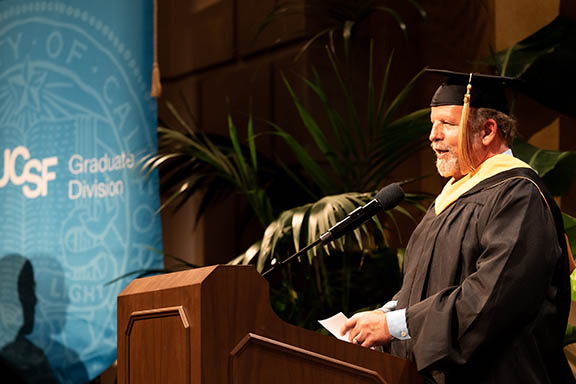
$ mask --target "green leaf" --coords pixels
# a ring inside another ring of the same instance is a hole
[[[560,151],[544,150],[534,146],[526,142],[516,141],[513,145],[512,149],[515,155],[535,169],[544,181],[551,193],[555,196],[567,194],[576,175],[576,151]]]
[[[264,31],[277,20],[282,17],[303,14],[308,7],[296,1],[287,1],[283,2],[274,2],[274,6],[272,8],[265,16],[257,26],[256,31],[250,45],[253,45]]]
[[[568,238],[569,245],[572,251],[572,255],[576,254],[576,218],[573,217],[565,213],[562,213],[564,227],[566,235]],[[570,274],[571,297],[571,301],[576,301],[576,269]],[[571,342],[576,342],[576,337],[571,340]]]
[[[283,212],[277,220],[278,226],[281,230],[274,233],[272,237],[270,252],[271,254],[276,255],[277,253],[276,251],[278,243],[288,235],[291,233],[291,220],[293,212]]]
[[[363,149],[365,149],[365,143],[363,139],[363,132],[360,125],[357,110],[351,95],[350,91],[343,78],[335,58],[333,54],[330,50],[326,50],[328,57],[330,60],[333,71],[336,76],[346,103],[346,108],[348,112],[349,127],[353,130],[353,134],[358,138]]]
[[[318,163],[311,157],[306,149],[288,133],[275,124],[271,123],[276,129],[275,134],[281,137],[286,142],[297,159],[302,166],[310,175],[312,180],[326,193],[330,193],[336,190],[335,184]]]
[[[234,158],[239,167],[240,172],[239,176],[244,178],[245,181],[249,179],[248,175],[249,171],[243,154],[240,145],[237,134],[235,125],[230,115],[228,115],[229,136],[231,140],[235,154]]]
[[[365,180],[380,180],[384,179],[400,164],[411,156],[417,151],[427,146],[428,142],[426,136],[430,129],[429,114],[429,109],[423,109],[412,113],[394,121],[379,131],[374,139],[375,144],[373,150],[369,153],[368,162],[368,170],[365,174]]]
[[[391,8],[387,7],[375,7],[376,10],[379,10],[389,14],[393,16],[404,35],[406,39],[408,38],[407,33],[407,28],[406,24],[403,19],[398,12]]]
[[[328,161],[329,161],[333,168],[338,169],[339,165],[336,158],[334,149],[330,147],[330,145],[324,133],[310,113],[302,104],[290,85],[286,78],[282,75],[283,80],[292,98],[293,102],[297,108],[300,118],[307,130],[309,132],[317,146]]]
[[[575,343],[576,341],[576,326],[569,324],[567,324],[567,328],[565,333],[564,342],[565,347],[569,344]]]
[[[571,250],[573,255],[576,255],[576,218],[573,217],[565,213],[562,213],[565,232],[568,238]]]
[[[348,58],[350,55],[351,43],[352,31],[356,23],[355,21],[351,20],[346,20],[344,23],[342,30],[342,38],[344,43],[345,51],[345,56]]]
[[[286,174],[292,179],[293,183],[297,186],[309,196],[312,200],[316,200],[321,199],[319,195],[313,191],[303,178],[294,172],[287,166],[283,162],[279,160],[280,165]]]
[[[419,13],[422,18],[424,19],[427,17],[427,13],[425,9],[419,4],[417,0],[409,0],[409,3],[413,5]]]
[[[387,93],[391,66],[392,62],[393,54],[391,53],[388,60],[382,81],[380,89],[380,94],[378,100],[378,104],[376,110],[376,124],[380,126],[382,125],[381,123],[384,119],[385,110],[384,107],[384,100]]]
[[[301,207],[294,209],[294,214],[293,212],[291,223],[293,237],[294,248],[297,253],[300,249],[300,238],[302,231],[302,225],[306,217],[307,212],[305,207]]]
[[[300,249],[299,239],[304,236],[306,244],[311,244],[330,228],[356,208],[365,204],[374,197],[374,193],[358,193],[354,192],[337,195],[327,196],[314,203],[308,204],[285,211],[266,228],[259,250],[257,269],[261,272],[270,258],[286,257],[276,252],[277,245],[287,236],[291,236],[294,248],[294,252]],[[312,259],[319,256],[323,252],[330,254],[332,250],[346,251],[363,249],[368,244],[372,247],[378,247],[383,237],[382,233],[383,229],[377,217],[373,217],[372,224],[365,224],[351,234],[347,235],[324,247],[321,253],[318,248],[309,251],[309,262],[312,263]],[[377,230],[367,227],[373,224]]]
[[[576,95],[570,91],[576,88],[576,80],[573,74],[576,63],[576,21],[559,15],[556,19],[533,34],[509,48],[496,53],[484,61],[501,69],[502,75],[520,78],[522,82],[517,86],[520,90],[544,105],[571,116],[576,116]]]
[[[253,244],[242,254],[228,262],[227,264],[234,265],[247,265],[251,263],[253,259],[257,256],[260,251],[261,245],[261,240],[260,240]]]
[[[329,102],[319,75],[315,68],[312,68],[314,79],[314,83],[304,78],[303,79],[305,82],[319,98],[322,104],[324,111],[327,116],[330,123],[332,134],[339,146],[338,151],[343,157],[351,153],[350,149],[353,141],[349,134],[347,134],[344,121],[337,111]],[[346,170],[340,166],[343,164],[339,164],[338,169],[333,170],[341,174]]]
[[[571,273],[570,278],[571,296],[571,301],[576,302],[576,270],[575,270]]]
[[[274,221],[269,224],[265,231],[261,241],[260,251],[256,266],[258,271],[262,272],[267,261],[271,254],[272,244],[272,240],[275,235],[277,235],[277,232],[282,230],[279,225],[279,221]]]
[[[417,73],[392,101],[390,105],[384,113],[382,119],[379,123],[379,126],[383,126],[394,117],[397,111],[407,98],[416,84],[416,82],[425,71],[424,69]]]
[[[250,155],[251,160],[253,169],[256,170],[258,169],[258,154],[256,148],[254,129],[253,118],[251,112],[249,116],[248,127],[248,140]]]
[[[495,54],[495,60],[499,61],[504,68],[503,62],[507,61],[506,72],[507,76],[521,77],[536,63],[545,56],[553,55],[557,54],[558,49],[568,45],[575,37],[570,35],[576,27],[576,23],[564,17],[560,16],[533,34],[507,49],[500,51]]]
[[[308,39],[306,43],[301,47],[294,59],[294,61],[298,61],[300,59],[313,43],[323,36],[324,36],[329,33],[334,31],[334,29],[332,28],[327,28],[322,30],[315,34],[312,38]]]

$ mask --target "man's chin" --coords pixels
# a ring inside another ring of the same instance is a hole
[[[445,178],[449,178],[454,177],[454,176],[459,174],[459,172],[458,168],[450,164],[446,164],[446,162],[442,161],[437,161],[436,164],[437,170],[440,176]]]

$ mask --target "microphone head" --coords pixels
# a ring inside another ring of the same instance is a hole
[[[404,198],[404,193],[402,189],[398,183],[393,183],[383,188],[376,194],[375,198],[380,204],[384,210],[388,210],[394,207],[400,203]]]

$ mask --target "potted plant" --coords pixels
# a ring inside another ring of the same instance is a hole
[[[159,127],[159,153],[146,161],[143,168],[160,169],[162,189],[170,191],[164,205],[176,202],[181,203],[198,191],[204,192],[201,210],[222,194],[234,189],[244,196],[254,214],[265,229],[263,238],[231,263],[255,264],[260,272],[268,267],[272,258],[284,259],[341,219],[348,212],[372,199],[376,191],[385,183],[390,182],[390,173],[409,156],[427,145],[425,137],[429,127],[428,108],[401,116],[400,111],[421,73],[417,74],[396,96],[388,95],[387,84],[390,77],[391,57],[380,84],[376,85],[373,74],[371,49],[368,72],[369,80],[364,99],[356,101],[341,73],[341,66],[331,51],[326,50],[334,74],[340,84],[341,98],[345,100],[344,112],[335,107],[324,88],[321,75],[312,68],[312,79],[300,78],[321,102],[323,116],[329,124],[321,125],[311,111],[301,102],[289,81],[284,80],[300,119],[318,150],[315,158],[293,137],[289,130],[274,122],[268,122],[270,128],[268,134],[280,137],[293,154],[292,164],[281,158],[267,158],[259,151],[251,115],[248,121],[244,142],[232,118],[228,118],[229,137],[216,137],[205,133],[170,106],[179,127]],[[388,247],[390,234],[395,232],[395,214],[412,216],[403,206],[396,208],[393,214],[377,217],[365,226],[338,240],[330,246],[312,250],[307,256],[281,270],[278,275],[270,277],[274,307],[281,316],[292,323],[316,329],[316,320],[336,310],[354,310],[368,304],[366,292],[372,292],[372,301],[384,301],[399,288],[400,276],[397,250]],[[275,195],[273,185],[290,185],[296,208],[284,207],[279,203],[285,194]],[[422,196],[408,195],[407,202],[419,208],[418,201]]]

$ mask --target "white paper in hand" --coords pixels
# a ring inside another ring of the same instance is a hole
[[[349,342],[349,331],[344,335],[340,335],[340,331],[344,324],[348,319],[341,311],[335,315],[329,318],[321,320],[318,320],[321,325],[326,329],[333,335],[339,339],[344,341]]]

